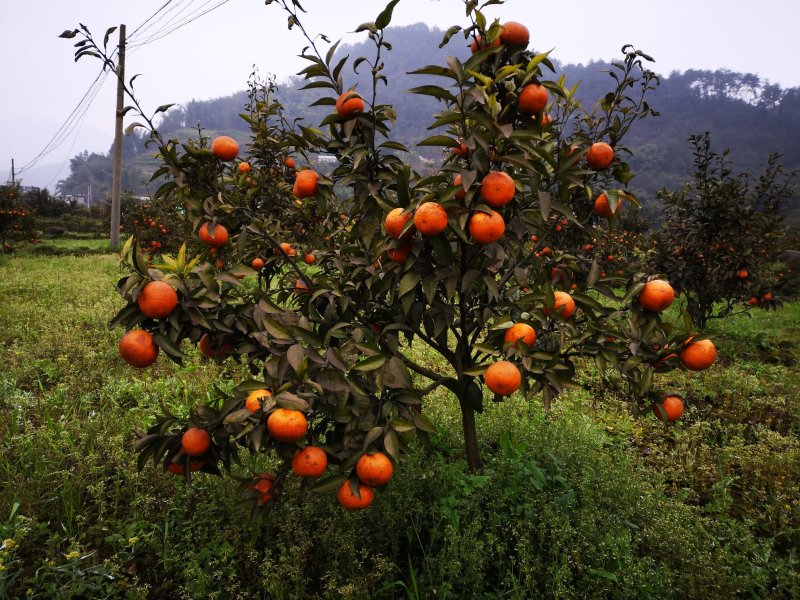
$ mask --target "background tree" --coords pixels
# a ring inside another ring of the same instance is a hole
[[[777,155],[771,155],[761,175],[756,178],[749,172],[733,174],[727,165],[728,149],[719,155],[711,150],[711,136],[707,133],[690,137],[695,169],[692,179],[679,191],[663,191],[658,195],[664,202],[664,221],[656,237],[658,251],[654,265],[656,269],[669,273],[676,291],[685,295],[689,314],[702,329],[709,319],[727,316],[734,310],[748,306],[777,307],[780,303],[776,290],[780,284],[778,274],[786,268],[775,264],[780,250],[785,247],[786,239],[779,213],[783,202],[792,195],[791,182],[795,173],[783,170]]]

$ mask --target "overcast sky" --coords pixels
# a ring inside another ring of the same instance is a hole
[[[538,50],[556,48],[552,55],[563,62],[574,63],[617,57],[622,44],[630,43],[656,57],[655,70],[665,75],[675,70],[723,68],[755,74],[786,87],[800,86],[797,43],[800,0],[765,0],[757,4],[740,0],[683,0],[606,3],[584,0],[544,3],[527,0],[508,0],[505,5],[488,9],[489,17],[524,22],[532,31],[532,45]],[[160,8],[167,0],[1,0],[0,61],[3,82],[0,97],[0,178],[4,179],[13,156],[18,169],[36,157],[69,116],[98,74],[100,63],[88,58],[74,64],[72,42],[56,36],[82,22],[101,38],[107,27],[126,22],[129,35]],[[298,31],[287,31],[286,16],[276,3],[265,7],[263,0],[228,0],[222,6],[164,37],[136,47],[158,32],[165,33],[196,13],[216,6],[222,0],[172,0],[150,24],[132,37],[127,74],[142,73],[135,83],[143,104],[151,109],[161,104],[223,96],[244,88],[253,65],[282,79],[303,67],[296,56],[305,44]],[[68,159],[83,150],[107,152],[113,139],[114,80],[109,76],[79,125],[56,149],[40,159],[39,164],[65,165],[56,178],[66,178]],[[343,0],[301,0],[309,14],[303,19],[308,30],[355,42],[363,36],[351,33],[361,22],[374,20],[386,2]],[[400,0],[392,24],[402,25],[421,22],[444,29],[454,24],[465,24],[462,0]]]

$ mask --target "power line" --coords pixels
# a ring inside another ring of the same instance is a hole
[[[153,27],[157,25],[166,18],[174,11],[179,8],[189,0],[179,0],[175,3],[173,5],[171,0],[166,4],[172,4],[168,9],[163,12],[157,11],[146,21],[136,28],[129,38],[129,41],[134,42],[137,36],[141,36]],[[185,10],[185,6],[184,8],[176,14],[179,14]],[[158,18],[153,20],[151,19],[159,14]],[[169,17],[171,21],[175,15]]]
[[[161,39],[167,36],[181,28],[195,21],[201,17],[215,10],[228,3],[231,0],[222,0],[212,7],[202,12],[199,12],[203,7],[211,3],[214,0],[208,0],[196,11],[190,15],[182,22],[162,33],[168,26],[166,25],[159,31],[142,41],[134,45],[135,47],[139,47]]]

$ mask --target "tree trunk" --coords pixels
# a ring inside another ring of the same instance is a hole
[[[480,469],[482,465],[480,457],[478,443],[475,420],[475,412],[473,408],[467,405],[463,399],[460,399],[460,406],[461,410],[465,444],[468,466],[471,471],[476,471]]]

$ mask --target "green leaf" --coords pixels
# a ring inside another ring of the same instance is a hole
[[[353,366],[352,370],[364,372],[374,370],[379,368],[385,364],[387,360],[387,357],[383,355],[376,355],[365,359]]]
[[[413,290],[414,290],[421,279],[421,275],[413,271],[410,271],[403,276],[398,286],[398,297],[401,297]]]
[[[410,374],[407,368],[403,362],[399,357],[392,357],[384,367],[384,376],[383,380],[385,385],[392,388],[412,388],[412,382]]]
[[[376,20],[375,24],[378,29],[384,29],[390,24],[394,7],[395,7],[399,0],[392,0],[389,3],[379,15]]]
[[[438,146],[454,148],[460,148],[460,144],[453,137],[442,135],[436,135],[425,139],[418,143],[417,146]]]
[[[417,429],[430,433],[435,433],[436,430],[435,427],[428,417],[421,413],[415,412],[413,417],[414,423]]]
[[[347,477],[343,475],[333,475],[318,480],[312,485],[308,489],[315,492],[324,493],[336,490],[347,480]]]

